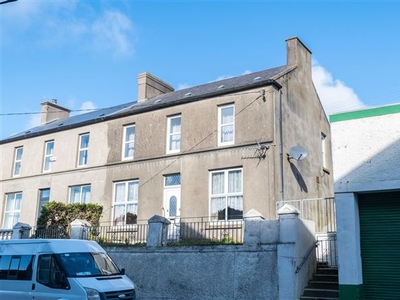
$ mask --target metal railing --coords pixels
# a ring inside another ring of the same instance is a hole
[[[175,244],[188,245],[229,244],[243,244],[244,224],[243,220],[215,221],[210,221],[209,217],[199,217],[197,218],[181,218],[173,220],[169,226],[168,233],[168,244],[171,245]]]
[[[310,248],[307,252],[305,256],[304,256],[302,261],[296,269],[295,274],[297,274],[301,269],[305,263],[311,255],[314,251],[315,253],[315,248],[318,247],[318,242],[314,242],[316,243],[310,247]]]
[[[329,197],[327,198],[308,199],[292,200],[286,200],[282,202],[277,202],[277,211],[279,210],[280,206],[285,204],[289,204],[296,208],[300,211],[300,216],[302,219],[311,220],[315,222],[315,227],[316,233],[336,232],[336,214],[335,201],[334,197]]]
[[[337,237],[336,232],[334,233],[330,233],[317,235],[317,243],[318,243],[316,252],[317,260],[320,263],[325,263],[329,266],[337,266],[338,259],[337,252]]]
[[[91,227],[89,231],[89,239],[94,240],[101,244],[121,244],[130,245],[145,244],[147,240],[148,228],[147,221],[139,221],[135,224],[121,225],[102,225],[95,227]]]
[[[0,240],[7,240],[11,239],[13,232],[13,230],[11,229],[0,229]]]
[[[224,244],[243,244],[244,224],[244,220],[216,221],[210,221],[210,217],[198,217],[194,218],[177,218],[168,225],[167,233],[167,245],[201,245]],[[147,221],[137,221],[137,224],[121,225],[110,225],[102,223],[98,226],[87,227],[87,238],[104,245],[122,244],[127,245],[145,245],[147,241],[147,237],[149,228]],[[54,229],[42,228],[32,228],[30,234],[30,238],[39,238],[66,239],[70,238],[68,226],[60,226]]]

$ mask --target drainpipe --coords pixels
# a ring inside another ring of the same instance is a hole
[[[280,143],[280,149],[279,147],[280,155],[280,193],[279,208],[283,206],[284,196],[284,184],[283,167],[283,163],[284,159],[283,154],[283,122],[282,101],[282,88],[279,88],[279,117]]]

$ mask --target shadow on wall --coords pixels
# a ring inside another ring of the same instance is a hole
[[[293,174],[297,181],[301,191],[308,193],[308,189],[306,184],[302,175],[298,169],[294,164],[290,162],[290,167]]]
[[[385,148],[381,151],[372,156],[365,155],[364,159],[355,155],[352,159],[351,157],[337,157],[337,163],[340,164],[346,163],[346,159],[360,160],[358,166],[339,178],[335,179],[335,191],[342,189],[349,184],[373,182],[394,181],[400,181],[400,138]],[[372,152],[371,148],[364,149],[365,153]],[[338,153],[337,155],[339,156],[342,154]]]

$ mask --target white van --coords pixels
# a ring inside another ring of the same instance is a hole
[[[134,283],[124,274],[125,270],[120,270],[100,245],[93,241],[67,239],[63,240],[41,239],[22,239],[20,240],[0,240],[0,299],[5,300],[68,300],[72,299],[103,300],[115,299],[122,300],[136,299]]]

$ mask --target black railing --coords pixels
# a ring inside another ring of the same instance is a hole
[[[168,229],[168,236],[167,240],[169,245],[197,245],[220,244],[243,244],[244,222],[241,220],[219,221],[210,221],[208,217],[200,217],[198,218],[181,218],[172,221]]]
[[[325,235],[321,235],[317,236],[317,252],[316,250],[317,261],[321,263],[325,263],[330,266],[337,266],[337,238],[336,233],[328,233]]]
[[[221,221],[210,221],[209,217],[199,217],[195,218],[177,218],[171,221],[168,227],[167,234],[167,245],[202,245],[225,244],[243,244],[244,224],[243,220]],[[148,226],[147,221],[137,221],[137,224],[121,225],[107,225],[111,223],[101,223],[100,226],[93,226],[88,228],[85,233],[86,238],[97,242],[103,245],[146,245],[148,232]],[[61,239],[70,238],[70,231],[65,225],[55,229],[32,228],[30,238],[42,238]]]
[[[96,241],[100,244],[113,244],[136,245],[145,245],[147,240],[148,228],[147,220],[146,222],[137,222],[137,224],[120,225],[114,226],[102,225],[95,227],[91,227],[89,230],[88,238]]]

